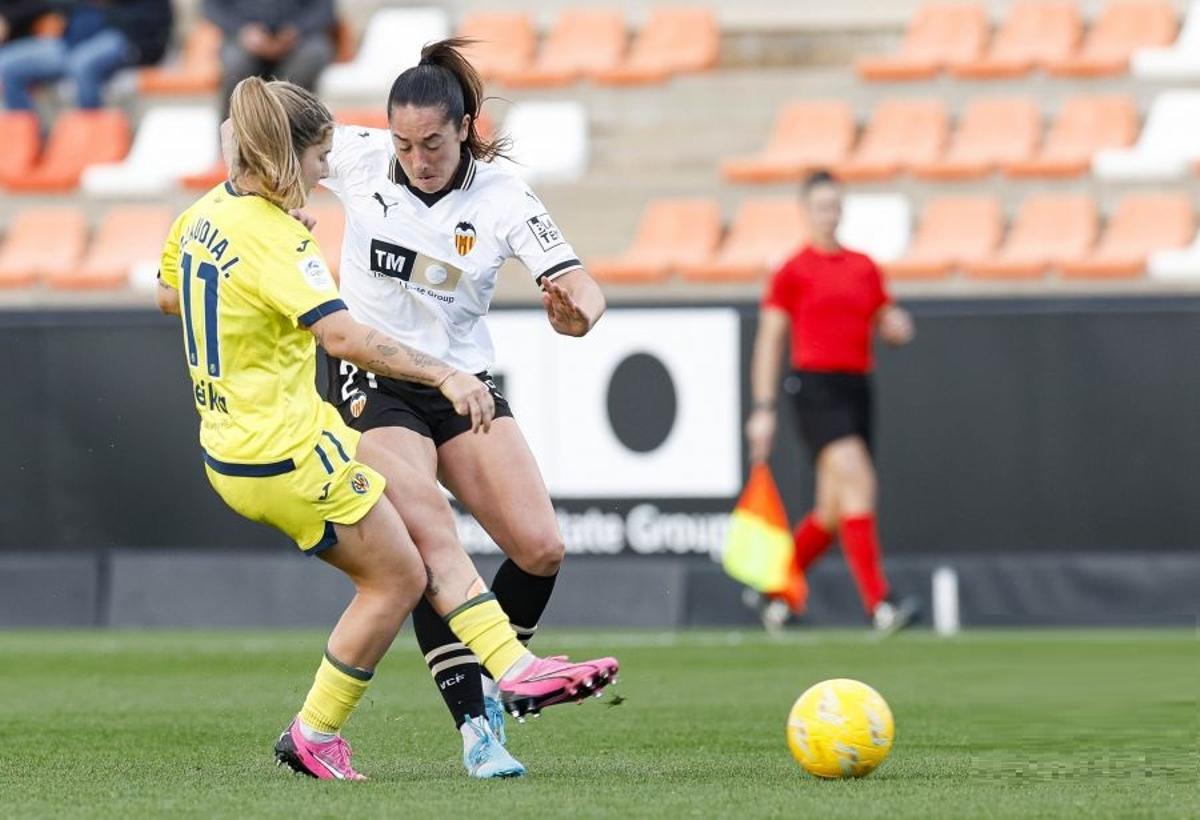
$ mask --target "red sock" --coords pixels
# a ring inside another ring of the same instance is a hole
[[[851,518],[843,519],[841,525],[841,538],[846,559],[857,586],[866,611],[870,615],[888,593],[888,585],[883,572],[875,515],[870,514]]]
[[[818,522],[814,513],[810,512],[794,530],[794,562],[801,572],[806,571],[808,567],[828,549],[833,540],[833,535],[824,529]]]

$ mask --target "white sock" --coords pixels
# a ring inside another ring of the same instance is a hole
[[[494,679],[487,675],[481,675],[482,689],[484,698],[489,699],[498,700],[500,696],[499,685]]]
[[[301,720],[299,720],[299,725],[302,736],[311,743],[326,743],[331,741],[337,737],[338,733],[327,733],[319,731],[310,727]]]
[[[462,737],[463,743],[464,754],[468,753],[480,739],[490,730],[484,717],[468,717],[460,727],[460,733]]]
[[[526,651],[523,657],[514,662],[504,674],[500,680],[511,679],[518,676],[537,659],[531,653]]]

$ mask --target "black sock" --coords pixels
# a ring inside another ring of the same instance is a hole
[[[508,617],[520,641],[527,646],[536,631],[538,623],[548,604],[555,585],[557,574],[550,576],[537,576],[526,572],[509,558],[501,565],[493,581],[492,590],[505,613]]]
[[[433,608],[423,597],[411,615],[418,643],[440,692],[455,722],[456,727],[460,727],[468,718],[484,716],[483,693],[478,660],[471,651],[461,643],[442,617]]]

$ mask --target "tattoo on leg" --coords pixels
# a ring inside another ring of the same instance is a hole
[[[438,595],[440,591],[436,583],[434,574],[431,568],[427,564],[425,567],[427,575],[427,585],[426,594],[435,596]]]

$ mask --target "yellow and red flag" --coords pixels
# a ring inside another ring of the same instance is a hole
[[[732,578],[764,594],[784,598],[796,612],[802,611],[808,593],[803,573],[794,563],[794,543],[785,508],[770,470],[765,462],[752,466],[749,479],[733,512],[722,558],[723,568]]]

